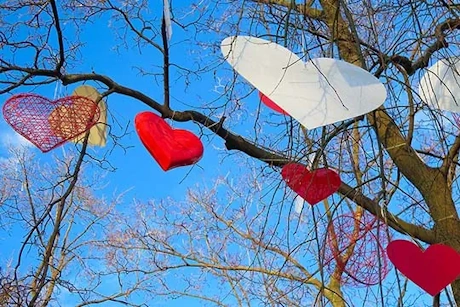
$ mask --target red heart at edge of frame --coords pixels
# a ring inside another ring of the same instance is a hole
[[[431,295],[434,296],[441,292],[441,291],[460,276],[460,254],[447,245],[439,244],[430,245],[424,252],[415,244],[406,240],[396,240],[389,243],[387,250],[387,254],[390,260],[400,272],[417,285]]]

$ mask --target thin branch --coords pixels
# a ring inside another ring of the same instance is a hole
[[[59,60],[56,66],[56,71],[60,72],[61,69],[64,64],[65,60],[64,48],[63,37],[62,31],[60,25],[60,21],[56,4],[55,0],[50,0],[50,2],[52,9],[54,18],[54,22],[57,34],[59,45]]]

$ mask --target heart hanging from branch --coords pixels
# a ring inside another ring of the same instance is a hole
[[[450,57],[438,61],[426,70],[420,80],[419,87],[419,95],[421,98],[430,108],[460,113],[460,57]]]
[[[330,196],[337,191],[341,184],[341,180],[338,174],[332,170],[325,168],[318,169],[311,171],[301,164],[295,163],[291,163],[284,166],[281,173],[283,178],[288,186],[311,205],[314,205]]]
[[[387,254],[390,260],[400,272],[428,293],[433,296],[437,295],[446,287],[460,276],[460,255],[452,248],[446,245],[440,244],[435,244],[430,246],[424,251],[415,244],[409,241],[403,240],[397,240],[390,242],[387,248]]]
[[[158,163],[163,170],[166,171],[177,167],[191,165],[200,160],[204,151],[203,145],[200,139],[190,131],[179,129],[172,129],[165,120],[159,116],[151,112],[143,112],[135,116],[135,123],[136,130],[143,144]]]
[[[384,86],[374,75],[363,69],[346,62],[330,58],[316,58],[304,63],[302,59],[286,48],[275,43],[259,38],[247,36],[235,36],[224,39],[221,44],[221,51],[228,63],[245,79],[282,109],[308,129],[312,129],[356,117],[372,111],[384,103],[387,94]]]
[[[36,146],[43,152],[47,152],[63,144],[88,130],[97,123],[100,115],[99,108],[95,102],[85,97],[77,96],[70,96],[61,98],[53,101],[39,95],[27,93],[15,95],[9,98],[5,103],[3,107],[3,115],[8,124],[18,133],[24,137]]]
[[[86,97],[92,100],[97,103],[99,108],[100,114],[98,122],[89,130],[90,132],[88,139],[88,145],[104,147],[107,141],[107,105],[106,101],[102,98],[100,93],[93,87],[88,85],[81,85],[74,90],[73,95]],[[84,133],[76,138],[72,139],[71,142],[83,142],[85,135]]]

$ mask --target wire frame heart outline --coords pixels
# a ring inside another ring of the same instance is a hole
[[[14,95],[7,100],[3,106],[3,115],[7,123],[18,133],[28,140],[45,153],[61,145],[88,130],[98,122],[100,115],[100,111],[98,105],[90,99],[82,96],[69,96],[58,99],[54,101],[36,94],[29,93]]]
[[[455,113],[452,113],[452,116],[454,120],[457,125],[457,127],[460,127],[460,115]]]
[[[391,267],[384,246],[388,245],[389,239],[387,236],[387,226],[371,215],[364,213],[361,219],[349,214],[339,216],[333,220],[328,227],[325,245],[325,261],[324,265],[326,270],[329,274],[333,274],[337,266],[345,275],[341,276],[341,283],[352,286],[369,286],[377,284],[385,278]],[[344,263],[342,256],[348,253],[348,248],[354,244],[353,252]]]

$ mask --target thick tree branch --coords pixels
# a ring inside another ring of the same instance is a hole
[[[446,37],[449,33],[460,29],[460,19],[449,19],[436,26],[434,34],[436,41],[431,44],[425,51],[423,55],[414,62],[413,62],[406,57],[399,55],[394,55],[388,59],[392,62],[401,65],[406,71],[408,75],[412,75],[418,70],[427,67],[430,59],[433,54],[438,51],[449,46],[446,40]]]
[[[440,221],[443,230],[438,232],[437,235],[450,233],[446,229],[454,225],[453,222],[457,217],[455,206],[452,201],[451,192],[448,187],[447,179],[440,170],[429,167],[420,158],[401,133],[400,129],[382,106],[375,111],[367,114],[368,121],[373,125],[379,141],[384,147],[403,175],[410,180],[413,185],[420,191],[430,210],[430,214],[437,226]],[[346,21],[344,20],[339,11],[339,4],[340,0],[323,0],[321,2],[326,18],[326,22],[331,33],[335,33],[338,39],[337,44],[341,56],[345,60],[356,65],[360,65],[359,60],[360,51],[355,43],[355,39],[352,34]],[[444,35],[443,31],[458,26],[456,22],[450,21],[437,27],[436,32],[438,36],[438,41],[444,42]],[[431,56],[432,52],[430,52],[418,62],[421,63]],[[436,239],[444,241],[447,239],[444,235]],[[442,48],[438,46],[430,46],[433,50],[437,48]]]
[[[21,68],[16,68],[22,71],[41,76],[58,77],[61,79],[64,85],[91,80],[101,82],[114,92],[134,98],[144,103],[160,113],[166,118],[174,118],[174,120],[179,122],[194,121],[209,129],[226,141],[225,145],[228,150],[238,150],[250,156],[273,166],[281,167],[291,162],[288,158],[277,154],[266,149],[261,148],[240,136],[233,133],[222,127],[223,125],[198,112],[193,110],[183,111],[174,111],[161,104],[139,91],[128,88],[120,85],[110,78],[106,76],[97,74],[78,74],[60,75],[59,77],[55,71],[45,70],[37,70]],[[339,193],[345,196],[381,219],[387,221],[391,227],[397,231],[405,234],[409,233],[416,238],[428,243],[433,242],[434,237],[431,231],[420,226],[408,223],[386,212],[375,202],[343,182],[339,189]]]
[[[219,126],[218,124],[202,114],[195,111],[186,111],[184,112],[175,112],[174,117],[175,121],[187,121],[192,120],[201,124],[207,127],[221,137],[226,141],[225,145],[228,150],[238,150],[245,153],[250,156],[274,166],[281,167],[291,162],[288,158],[258,147],[249,141]],[[338,191],[343,195],[376,216],[381,220],[387,222],[389,226],[404,234],[409,234],[425,242],[430,243],[434,242],[434,235],[432,231],[420,226],[408,223],[394,216],[387,212],[373,200],[367,197],[355,189],[343,182]],[[172,117],[172,113],[170,115],[165,117]]]

